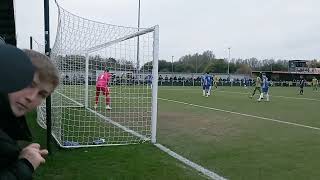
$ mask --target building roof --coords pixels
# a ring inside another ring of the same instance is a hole
[[[252,73],[264,73],[279,74],[303,74],[308,75],[306,74],[313,75],[320,74],[320,72],[315,71],[311,72],[306,71],[300,72],[296,72],[280,71],[252,71]]]

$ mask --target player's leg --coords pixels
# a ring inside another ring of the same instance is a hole
[[[300,91],[299,94],[302,95],[303,95],[303,87],[300,87]]]
[[[258,99],[258,101],[262,101],[261,100],[263,97],[263,93],[260,93],[260,95]]]
[[[96,92],[95,103],[94,108],[96,109],[98,104],[100,92],[100,89],[101,91],[100,87],[96,87]]]
[[[257,89],[257,87],[255,87],[253,91],[251,96],[249,97],[252,98],[254,96]]]
[[[207,95],[206,94],[206,92],[205,85],[202,86],[203,92],[203,96]]]
[[[258,97],[258,101],[261,101],[262,98],[263,100],[264,96],[265,89],[262,89],[262,93],[261,91],[259,98]]]
[[[104,89],[104,93],[106,98],[105,102],[106,104],[106,108],[107,110],[111,110],[111,108],[112,110],[111,105],[110,90],[109,87],[107,87]]]
[[[209,88],[210,86],[209,85],[205,87],[206,97],[209,97]]]
[[[211,94],[212,86],[210,85],[207,93],[210,97]]]
[[[269,101],[269,94],[267,89],[266,94],[266,101]]]

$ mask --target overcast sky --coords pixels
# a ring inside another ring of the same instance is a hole
[[[160,28],[160,59],[171,60],[171,55],[176,60],[183,55],[212,50],[218,58],[228,58],[228,47],[231,47],[231,58],[246,58],[255,57],[259,59],[269,58],[280,59],[320,59],[320,0],[314,0],[141,0],[141,22],[140,27],[150,27],[158,24]],[[138,0],[58,0],[59,4],[68,11],[85,18],[106,23],[127,26],[137,27]],[[15,0],[15,12],[18,47],[23,48],[29,48],[29,37],[33,36],[38,42],[44,42],[43,0]],[[50,0],[50,15],[51,43],[53,45],[57,23],[57,8],[53,0]]]

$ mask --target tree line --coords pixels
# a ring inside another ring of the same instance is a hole
[[[173,71],[176,72],[199,73],[203,73],[207,72],[214,73],[228,73],[228,59],[224,59],[216,58],[212,51],[207,50],[201,54],[197,53],[193,54],[189,54],[181,57],[178,61],[172,63],[165,60],[159,60],[159,72],[169,72]],[[288,61],[284,60],[278,60],[276,61],[272,59],[266,59],[261,61],[256,58],[252,58],[248,59],[231,59],[229,63],[229,73],[250,74],[253,70],[262,71],[275,70],[279,70],[279,71],[288,69]]]
[[[181,57],[178,61],[172,63],[172,62],[164,60],[159,60],[159,72],[176,72],[199,73],[203,73],[207,72],[214,73],[228,73],[228,59],[222,59],[216,58],[212,51],[208,50],[203,52],[202,54],[197,53],[193,54],[189,54]],[[252,71],[288,71],[288,60],[284,60],[280,59],[276,60],[274,59],[265,59],[259,60],[253,57],[252,58],[244,59],[239,58],[237,59],[231,59],[229,63],[229,73],[247,74],[251,74]],[[307,63],[308,67],[313,68],[320,68],[320,62],[316,60],[312,60]]]
[[[208,50],[202,53],[198,53],[185,55],[181,57],[178,61],[172,62],[168,60],[159,60],[159,72],[171,72],[196,73],[203,73],[207,72],[214,73],[227,73],[229,68],[229,73],[247,74],[251,74],[252,71],[288,71],[288,60],[284,60],[280,59],[277,60],[273,59],[265,59],[259,60],[253,57],[252,58],[244,59],[239,58],[237,59],[231,59],[228,66],[228,59],[216,58],[215,54],[212,51]],[[97,55],[88,58],[90,62],[89,67],[90,70],[102,70],[107,67],[111,70],[122,69],[120,70],[136,71],[137,67],[134,62],[125,60],[124,59],[118,60],[112,57],[106,58],[101,57]],[[58,56],[56,61],[57,65],[62,69],[79,70],[85,70],[85,56],[79,55],[67,55],[65,56]],[[308,67],[313,68],[320,68],[320,61],[314,60],[308,61]],[[152,69],[152,62],[147,62],[138,69],[141,71],[148,71]]]

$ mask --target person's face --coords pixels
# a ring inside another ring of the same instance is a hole
[[[31,111],[41,104],[41,103],[46,97],[50,95],[50,94],[53,90],[53,85],[49,83],[41,82],[40,81],[37,72],[34,76],[32,84],[31,84],[27,87],[19,91],[11,93],[9,93],[9,102],[14,115],[18,117],[25,115],[26,113]]]

